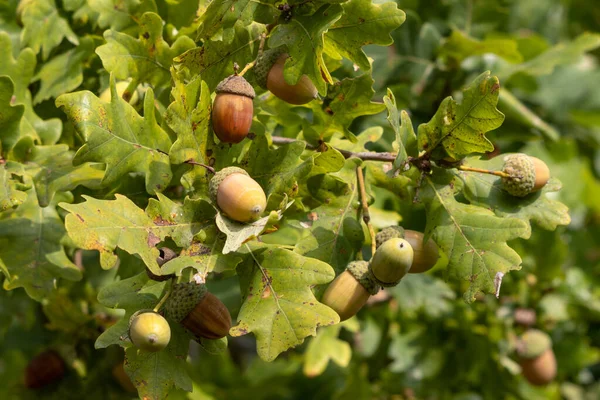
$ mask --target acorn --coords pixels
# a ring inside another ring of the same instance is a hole
[[[112,370],[112,374],[116,381],[118,382],[122,389],[126,391],[126,392],[135,393],[137,392],[137,389],[125,371],[123,363],[119,363],[114,366]]]
[[[231,316],[226,306],[214,295],[207,290],[205,285],[193,282],[174,284],[172,292],[165,306],[165,313],[172,319],[178,322],[195,337],[198,342],[200,338],[213,339],[219,339],[227,335],[231,327]]]
[[[404,228],[400,226],[390,226],[383,229],[377,233],[375,238],[376,240],[376,248],[378,248],[385,242],[390,239],[395,238],[404,238],[405,234]]]
[[[262,188],[255,180],[251,178],[245,170],[237,167],[227,167],[216,173],[211,180],[209,184],[209,190],[211,198],[228,217],[239,222],[250,222],[260,218],[266,207],[266,196]]]
[[[504,165],[502,171],[509,176],[502,178],[502,184],[505,191],[514,196],[519,197],[523,197],[544,187],[550,178],[550,171],[546,164],[540,159],[521,153],[517,153],[508,155],[504,157]]]
[[[310,102],[318,97],[318,92],[315,86],[307,75],[302,75],[295,85],[291,85],[286,82],[284,76],[284,68],[285,62],[289,55],[285,50],[284,46],[265,51],[257,58],[254,69],[257,82],[260,86],[267,89],[277,97],[293,105],[301,105]]]
[[[556,359],[552,347],[552,342],[549,336],[540,330],[530,329],[521,336],[517,344],[517,353],[520,359],[520,363],[524,377],[533,385],[540,386],[548,384],[556,377],[557,369]]]
[[[340,317],[340,321],[346,320],[352,317],[362,308],[369,298],[369,296],[377,293],[381,289],[372,279],[369,273],[369,263],[365,261],[353,261],[348,264],[347,269],[335,278],[329,285],[322,297],[321,302],[336,311]]]
[[[220,141],[227,143],[240,143],[248,134],[252,125],[253,113],[253,100],[255,96],[255,92],[253,88],[243,77],[236,75],[231,75],[219,83],[215,90],[217,94],[214,100],[211,117],[213,129]]]
[[[37,355],[30,361],[25,370],[25,375],[24,379],[26,388],[35,389],[43,387],[59,380],[64,376],[66,370],[64,360],[55,351],[47,350]]]
[[[424,244],[424,234],[420,232],[412,230],[405,230],[404,238],[410,245],[414,252],[412,264],[408,272],[411,273],[422,273],[431,269],[436,263],[439,257],[439,249],[435,242],[430,238]]]
[[[157,352],[165,348],[169,343],[171,336],[170,326],[164,317],[157,313],[151,310],[140,310],[131,316],[129,324],[129,335],[131,342],[138,348],[150,352]]]
[[[389,287],[397,285],[410,269],[413,262],[414,254],[413,248],[407,240],[400,238],[392,238],[383,243],[376,251],[369,264],[369,269],[374,280],[380,285],[384,287]]]
[[[161,247],[159,250],[159,257],[157,257],[157,262],[160,267],[167,262],[177,257],[177,255],[174,251],[169,248],[165,247]],[[155,281],[159,281],[160,282],[165,281],[172,278],[175,274],[161,275],[157,275],[150,271],[150,269],[146,267],[146,272],[149,278]]]

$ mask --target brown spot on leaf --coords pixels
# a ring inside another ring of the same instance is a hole
[[[500,84],[498,83],[497,83],[493,85],[491,89],[491,93],[493,94],[500,88]]]
[[[84,218],[79,214],[76,214],[77,218],[83,223],[85,222]]]
[[[149,232],[148,236],[148,240],[147,242],[149,247],[153,247],[160,242],[160,238],[151,232]]]

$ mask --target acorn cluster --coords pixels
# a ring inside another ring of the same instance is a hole
[[[383,287],[389,287],[396,286],[407,273],[419,273],[424,272],[432,268],[439,258],[439,251],[436,244],[430,239],[425,243],[423,233],[404,229],[398,226],[393,226],[384,229],[376,235],[377,248],[370,262],[364,261],[354,261],[348,264],[346,270],[336,277],[327,288],[322,297],[321,302],[336,311],[342,321],[354,316],[366,303],[370,296],[375,294]]]

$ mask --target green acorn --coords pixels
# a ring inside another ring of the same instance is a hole
[[[390,239],[395,238],[404,238],[405,232],[404,228],[400,226],[390,226],[383,229],[377,233],[375,238],[376,240],[376,247],[378,248],[385,242]]]
[[[414,252],[412,247],[407,240],[400,238],[392,238],[383,243],[376,251],[371,260],[369,267],[373,278],[380,286],[389,287],[397,285],[402,278],[407,274],[413,263]]]
[[[555,378],[557,371],[556,359],[553,351],[551,338],[544,332],[534,329],[530,329],[521,336],[517,345],[517,354],[519,355],[521,368],[524,376],[531,384],[540,386],[548,384]]]
[[[237,167],[228,167],[219,171],[214,175],[209,184],[209,190],[211,198],[228,217],[239,222],[250,222],[260,218],[266,207],[266,196],[260,185],[248,175],[246,171]]]
[[[365,261],[354,261],[348,264],[347,269],[335,278],[329,285],[322,297],[321,302],[336,311],[340,317],[341,322],[348,319],[356,314],[366,303],[370,295],[376,294],[381,288],[374,282],[369,272],[369,263]]]
[[[159,314],[151,310],[140,310],[132,315],[129,322],[129,335],[131,342],[138,348],[150,352],[156,352],[165,348],[169,343],[171,335],[170,327],[166,319]]]
[[[198,341],[200,338],[213,339],[218,339],[227,335],[231,326],[231,316],[226,306],[215,296],[207,290],[205,285],[194,282],[175,284],[165,307],[166,316],[178,322],[190,332]]]
[[[510,194],[517,197],[523,197],[531,193],[540,190],[548,182],[550,175],[547,165],[541,160],[535,157],[532,157],[522,153],[518,153],[507,155],[504,159],[504,165],[502,171],[510,176],[502,178],[503,188]]]

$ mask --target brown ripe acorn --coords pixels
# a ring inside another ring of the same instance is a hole
[[[414,253],[412,264],[408,272],[411,273],[422,273],[431,269],[436,263],[439,257],[439,251],[437,245],[431,238],[425,243],[423,244],[424,234],[420,232],[412,230],[405,230],[405,234],[404,237],[409,243],[413,249]]]
[[[519,197],[524,197],[531,193],[538,191],[546,185],[550,177],[550,171],[546,164],[540,159],[521,153],[510,154],[504,157],[504,163],[502,171],[509,176],[502,178],[502,185],[505,191],[514,196]]]
[[[212,199],[227,216],[232,219],[239,222],[250,222],[260,218],[266,207],[266,196],[261,186],[253,179],[248,174],[245,170],[235,167],[227,167],[216,173],[209,183],[209,191]]]
[[[550,337],[544,332],[534,329],[530,329],[521,336],[517,345],[517,354],[519,355],[523,376],[533,385],[540,386],[548,384],[556,377],[557,369],[556,359],[552,347],[552,343]]]
[[[257,59],[254,70],[257,81],[260,86],[267,89],[277,97],[293,105],[300,105],[305,104],[317,98],[318,92],[315,86],[307,75],[302,75],[299,79],[296,84],[292,85],[286,82],[284,76],[284,68],[286,59],[289,58],[289,54],[285,52],[284,46],[268,50],[262,53]]]
[[[253,100],[255,96],[255,92],[251,85],[242,77],[237,75],[231,75],[220,82],[216,88],[216,96],[213,103],[212,114],[211,119],[214,132],[221,141],[227,143],[240,143],[248,134],[252,125],[253,113]]]
[[[383,243],[376,251],[369,264],[369,269],[374,280],[381,286],[388,287],[397,285],[400,281],[408,272],[412,265],[414,256],[413,248],[407,240],[400,238],[392,238]]]
[[[165,348],[169,343],[171,336],[171,332],[170,327],[166,319],[159,314],[151,310],[140,310],[131,316],[129,324],[129,337],[131,341],[137,348],[150,352],[157,352]]]
[[[65,375],[65,364],[62,358],[54,351],[49,350],[41,353],[36,356],[30,361],[25,370],[25,386],[31,389],[35,389],[43,387],[59,380]]]
[[[199,338],[214,339],[219,339],[227,335],[231,327],[231,316],[226,306],[215,296],[207,290],[205,285],[193,282],[174,284],[172,292],[165,306],[166,313],[171,318],[177,321],[199,340]]]
[[[347,269],[335,278],[329,285],[322,297],[321,302],[334,310],[340,317],[340,321],[347,320],[356,314],[366,303],[370,295],[374,295],[379,291],[380,287],[372,281],[368,269],[368,262],[364,261],[355,261],[348,264]]]

